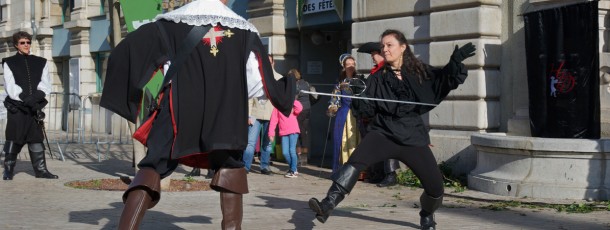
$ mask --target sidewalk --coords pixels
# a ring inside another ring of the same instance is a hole
[[[26,153],[22,152],[18,161],[14,181],[0,181],[0,229],[116,229],[123,205],[121,201],[122,192],[85,190],[66,187],[65,183],[76,180],[115,178],[122,175],[133,176],[130,145],[113,145],[107,159],[98,163],[94,145],[71,145],[65,150],[66,162],[54,159],[47,161],[49,169],[52,173],[59,175],[59,180],[34,179],[32,168]],[[351,194],[339,206],[324,225],[316,221],[306,202],[311,197],[323,198],[329,185],[329,170],[311,166],[299,168],[299,177],[291,179],[282,177],[287,165],[275,162],[272,170],[276,173],[270,176],[252,172],[248,175],[250,193],[244,196],[244,210],[243,229],[406,229],[418,229],[419,224],[418,207],[421,190],[398,186],[387,188],[377,188],[374,184],[358,183]],[[443,207],[436,214],[438,229],[610,229],[610,211],[600,211],[584,214],[570,214],[549,209],[510,208],[506,211],[495,211],[480,208],[489,205],[491,200],[509,200],[508,198],[472,191],[454,194],[448,189]],[[218,194],[213,191],[195,192],[163,192],[158,205],[146,213],[141,229],[220,229],[221,217]],[[547,200],[517,199],[523,202],[564,203],[583,202],[579,200]],[[191,170],[187,167],[179,167],[171,178],[180,179]],[[252,168],[258,171],[258,164]],[[198,181],[204,177],[196,177]]]

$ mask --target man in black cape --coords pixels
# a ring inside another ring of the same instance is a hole
[[[169,84],[164,84],[158,98],[153,98],[149,116],[133,136],[148,147],[147,156],[138,164],[139,170],[123,197],[125,204],[118,229],[134,229],[138,227],[146,209],[152,208],[160,199],[160,179],[170,175],[180,163],[193,167],[205,168],[217,170],[209,186],[220,193],[223,229],[240,229],[242,218],[242,195],[248,192],[246,172],[240,159],[247,144],[248,98],[266,96],[285,116],[290,112],[295,94],[295,79],[285,78],[275,81],[265,48],[261,43],[256,27],[226,7],[226,1],[212,0],[199,0],[188,4],[176,10],[156,17],[156,22],[144,25],[128,35],[110,54],[103,94],[100,105],[135,123],[143,94],[142,89],[156,71],[164,71]],[[182,62],[180,57],[185,55],[183,47],[195,29],[210,29],[196,36],[194,48],[188,49]]]

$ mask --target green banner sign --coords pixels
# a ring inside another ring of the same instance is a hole
[[[127,31],[129,32],[133,31],[142,25],[151,22],[153,18],[157,15],[162,13],[162,0],[120,0],[121,9],[122,9],[127,27]]]

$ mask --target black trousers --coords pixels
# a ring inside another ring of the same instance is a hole
[[[427,195],[434,197],[439,197],[444,194],[443,178],[440,170],[437,165],[436,160],[432,152],[428,146],[409,146],[399,145],[383,135],[377,132],[369,132],[361,142],[350,157],[347,163],[352,165],[359,171],[365,170],[370,165],[389,159],[396,159],[406,164],[420,180]]]
[[[167,96],[162,101],[160,110],[155,119],[147,140],[147,154],[138,164],[138,168],[153,168],[163,178],[170,176],[179,164],[179,159],[172,159],[171,154],[174,137],[171,116],[169,109],[169,101]],[[243,167],[243,163],[239,160],[242,156],[244,149],[239,150],[218,150],[210,152],[208,159],[210,162],[210,169],[217,170],[221,168],[236,168]]]
[[[12,141],[17,144],[23,145],[26,143],[42,143],[44,139],[42,128],[35,120],[35,114],[32,112],[26,112],[19,110],[15,112],[7,111],[7,122],[6,126],[5,135],[7,141]]]
[[[310,113],[311,113],[310,109],[306,109],[301,112],[297,117],[297,119],[300,131],[296,146],[299,147],[309,148],[310,141],[309,140],[309,131]]]

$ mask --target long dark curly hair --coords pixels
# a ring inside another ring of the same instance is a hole
[[[390,35],[394,36],[398,40],[401,45],[406,45],[406,49],[403,55],[403,60],[401,68],[406,66],[406,70],[409,75],[413,75],[417,76],[420,83],[425,79],[423,78],[428,79],[425,69],[424,64],[418,59],[415,56],[411,50],[407,40],[404,34],[397,30],[392,29],[388,29],[383,32],[380,38],[380,41],[384,37]]]

